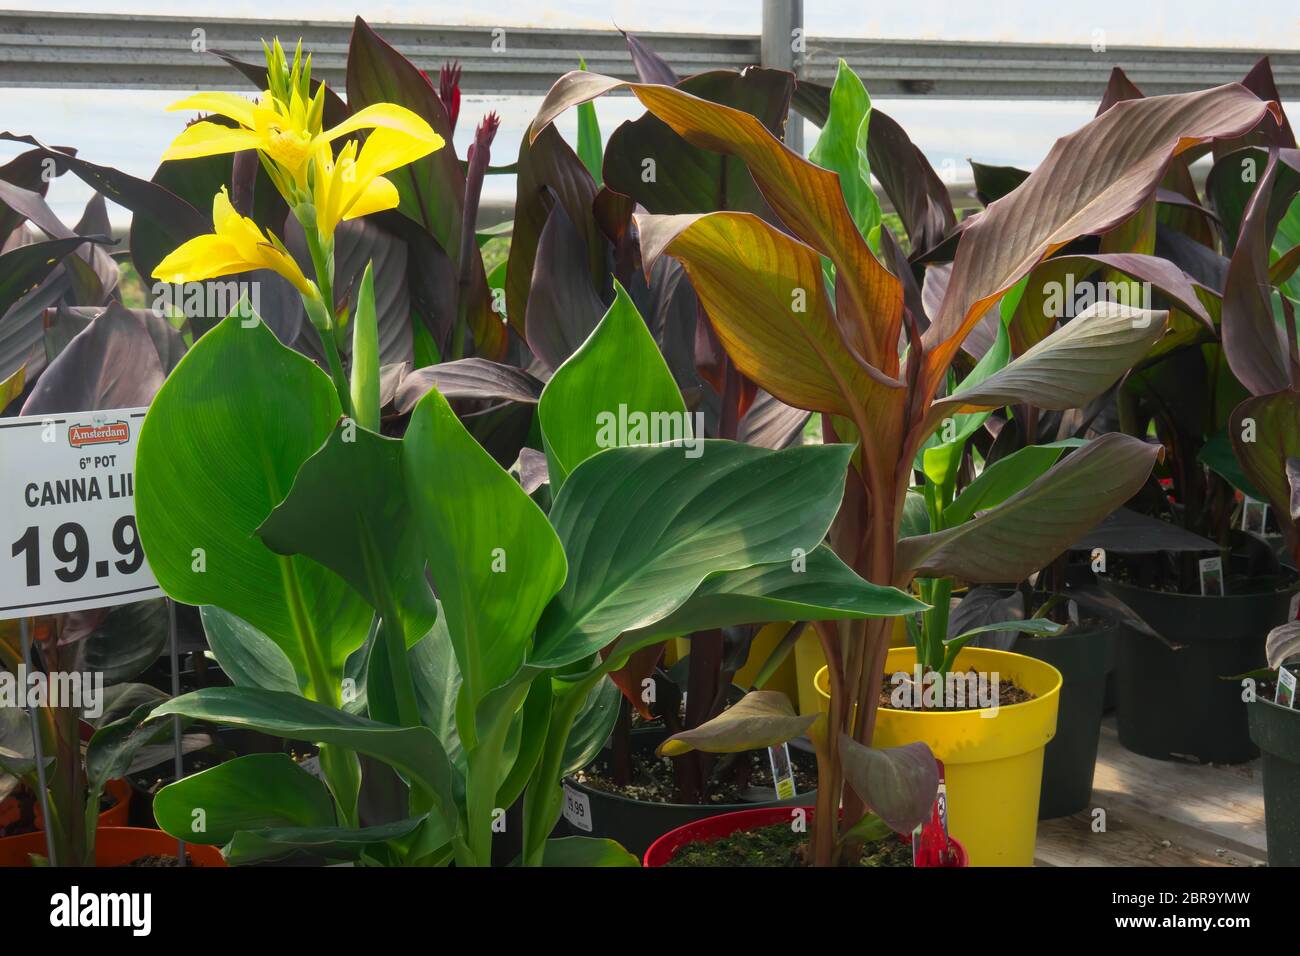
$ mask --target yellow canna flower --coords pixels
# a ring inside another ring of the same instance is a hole
[[[289,104],[279,100],[267,91],[257,104],[235,94],[211,92],[192,95],[171,105],[168,110],[191,110],[215,113],[235,121],[235,128],[205,120],[190,124],[172,143],[164,154],[163,160],[178,160],[257,149],[285,171],[297,187],[306,191],[308,161],[324,146],[343,136],[363,129],[384,130],[430,145],[420,156],[441,146],[443,141],[417,113],[395,104],[379,103],[364,108],[332,128],[322,131],[320,127],[324,87],[320,87],[310,102],[305,102],[296,89],[291,92]]]
[[[186,242],[169,254],[154,270],[153,279],[175,283],[198,281],[259,269],[269,269],[284,277],[305,297],[312,300],[318,299],[320,294],[316,287],[305,275],[283,245],[274,235],[264,234],[252,219],[240,215],[232,206],[226,188],[222,187],[213,200],[214,233],[197,237]]]
[[[400,203],[396,186],[382,175],[438,150],[445,141],[429,127],[423,135],[414,135],[410,130],[382,127],[373,130],[359,148],[356,140],[348,140],[335,158],[328,144],[322,146],[316,158],[312,176],[312,201],[315,208],[317,229],[322,237],[331,238],[339,222],[395,207]]]

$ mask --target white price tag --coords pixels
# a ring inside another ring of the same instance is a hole
[[[134,512],[134,462],[139,430],[147,408],[0,419],[0,619],[116,605],[164,596],[148,566],[139,539]]]
[[[778,800],[790,799],[796,795],[796,788],[792,763],[787,742],[768,747],[769,758],[774,784],[774,789]]]
[[[1284,667],[1279,669],[1277,690],[1275,696],[1275,703],[1281,706],[1293,708],[1295,704],[1297,685],[1297,677]]]
[[[590,833],[593,828],[590,801],[587,795],[580,792],[566,783],[564,787],[564,805],[563,816],[572,826]]]

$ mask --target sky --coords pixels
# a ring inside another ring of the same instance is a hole
[[[808,35],[1089,44],[1100,29],[1109,45],[1228,46],[1300,50],[1300,7],[1292,0],[1259,0],[1248,14],[1225,0],[1096,0],[1072,4],[1017,0],[989,3],[805,0],[805,22]],[[374,25],[387,21],[514,26],[621,28],[637,31],[757,34],[761,28],[761,0],[567,0],[563,3],[496,0],[450,3],[439,0],[281,0],[273,5],[278,18],[349,19],[358,11]],[[76,146],[83,157],[148,179],[183,120],[164,108],[183,93],[168,91],[7,89],[0,100],[0,128],[31,134],[49,144]],[[945,179],[968,180],[967,157],[987,163],[1032,167],[1056,139],[1090,119],[1096,106],[1085,102],[904,99],[879,99],[876,104],[899,121]],[[456,144],[461,156],[480,115],[495,109],[504,119],[494,150],[494,162],[512,162],[520,139],[537,106],[535,97],[466,97]],[[0,6],[13,10],[213,15],[213,3],[70,0],[0,0]],[[91,191],[69,175],[51,189],[51,203],[64,220],[74,223]],[[634,99],[602,98],[597,108],[604,135],[642,111]],[[225,0],[218,6],[221,17],[256,17],[269,8],[265,0]],[[513,196],[513,178],[490,177],[484,195],[502,201]],[[576,121],[572,110],[556,124],[572,138]],[[0,144],[0,162],[17,150]],[[125,212],[114,210],[115,223],[125,221]],[[816,133],[810,128],[805,138],[810,146]],[[234,81],[231,90],[248,91]]]

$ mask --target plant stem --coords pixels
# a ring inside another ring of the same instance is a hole
[[[947,635],[953,584],[953,578],[942,578],[931,581],[929,602],[933,606],[925,614],[925,658],[921,661],[920,654],[922,649],[918,647],[918,657],[924,669],[942,672],[945,655],[945,647],[944,642]]]
[[[717,715],[714,703],[719,691],[719,681],[724,651],[724,638],[720,628],[695,633],[691,639],[688,670],[688,685],[685,724],[686,729],[694,729]],[[677,801],[685,803],[699,803],[705,800],[705,785],[716,757],[701,751],[695,751],[676,759],[674,763]]]
[[[594,672],[573,683],[566,683],[555,688],[550,719],[542,755],[524,791],[524,835],[523,866],[542,866],[546,841],[560,815],[563,792],[560,780],[565,749],[572,726],[592,686],[605,675],[605,669],[597,667]]]
[[[321,295],[321,304],[313,303],[304,296],[304,302],[313,325],[319,336],[326,358],[331,378],[338,394],[344,415],[352,417],[353,413],[349,383],[343,367],[334,332],[333,257],[332,247],[327,251],[322,245],[314,224],[304,223],[304,230],[315,274],[315,281]]]
[[[288,608],[295,632],[298,636],[309,675],[308,698],[338,708],[341,702],[340,689],[332,680],[308,613],[293,557],[282,556],[279,562],[285,592],[288,597]],[[360,769],[356,758],[352,751],[323,744],[320,749],[321,767],[341,818],[345,825],[354,827],[358,825],[356,800],[360,784]]]

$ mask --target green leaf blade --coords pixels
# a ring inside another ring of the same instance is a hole
[[[842,498],[844,476],[851,445],[805,446],[774,452],[730,442],[703,441],[698,459],[672,447],[613,448],[584,462],[569,478],[552,508],[551,519],[570,561],[570,576],[541,620],[533,663],[553,667],[577,661],[610,644],[621,632],[651,625],[680,607],[710,574],[792,559],[796,549],[808,553],[821,542]]]
[[[557,491],[572,470],[602,449],[623,444],[647,444],[674,436],[683,441],[690,438],[687,413],[680,391],[647,326],[624,289],[616,282],[616,299],[584,344],[553,374],[539,400],[538,415],[547,450],[552,488]],[[626,440],[635,433],[623,425],[644,423],[644,437],[639,441]],[[661,421],[671,436],[658,435]]]
[[[161,789],[154,800],[154,814],[161,828],[185,842],[219,845],[229,842],[237,831],[277,827],[329,827],[336,823],[332,800],[324,785],[285,754],[267,753],[242,756],[177,781]]]
[[[472,705],[511,678],[522,665],[543,608],[564,582],[568,569],[563,548],[543,513],[515,481],[485,452],[465,429],[441,394],[434,388],[415,406],[404,442],[403,469],[414,518],[421,535],[430,574],[439,594],[462,678]]]
[[[253,532],[288,493],[301,465],[322,445],[341,413],[338,398],[328,377],[310,361],[280,344],[262,322],[246,327],[233,315],[201,338],[179,363],[157,394],[141,430],[137,461],[136,505],[141,541],[153,572],[168,595],[187,604],[218,606],[243,619],[276,643],[301,675],[309,673],[312,647],[336,677],[349,654],[363,643],[371,612],[342,579],[322,566],[302,558],[284,558],[270,551]]]

